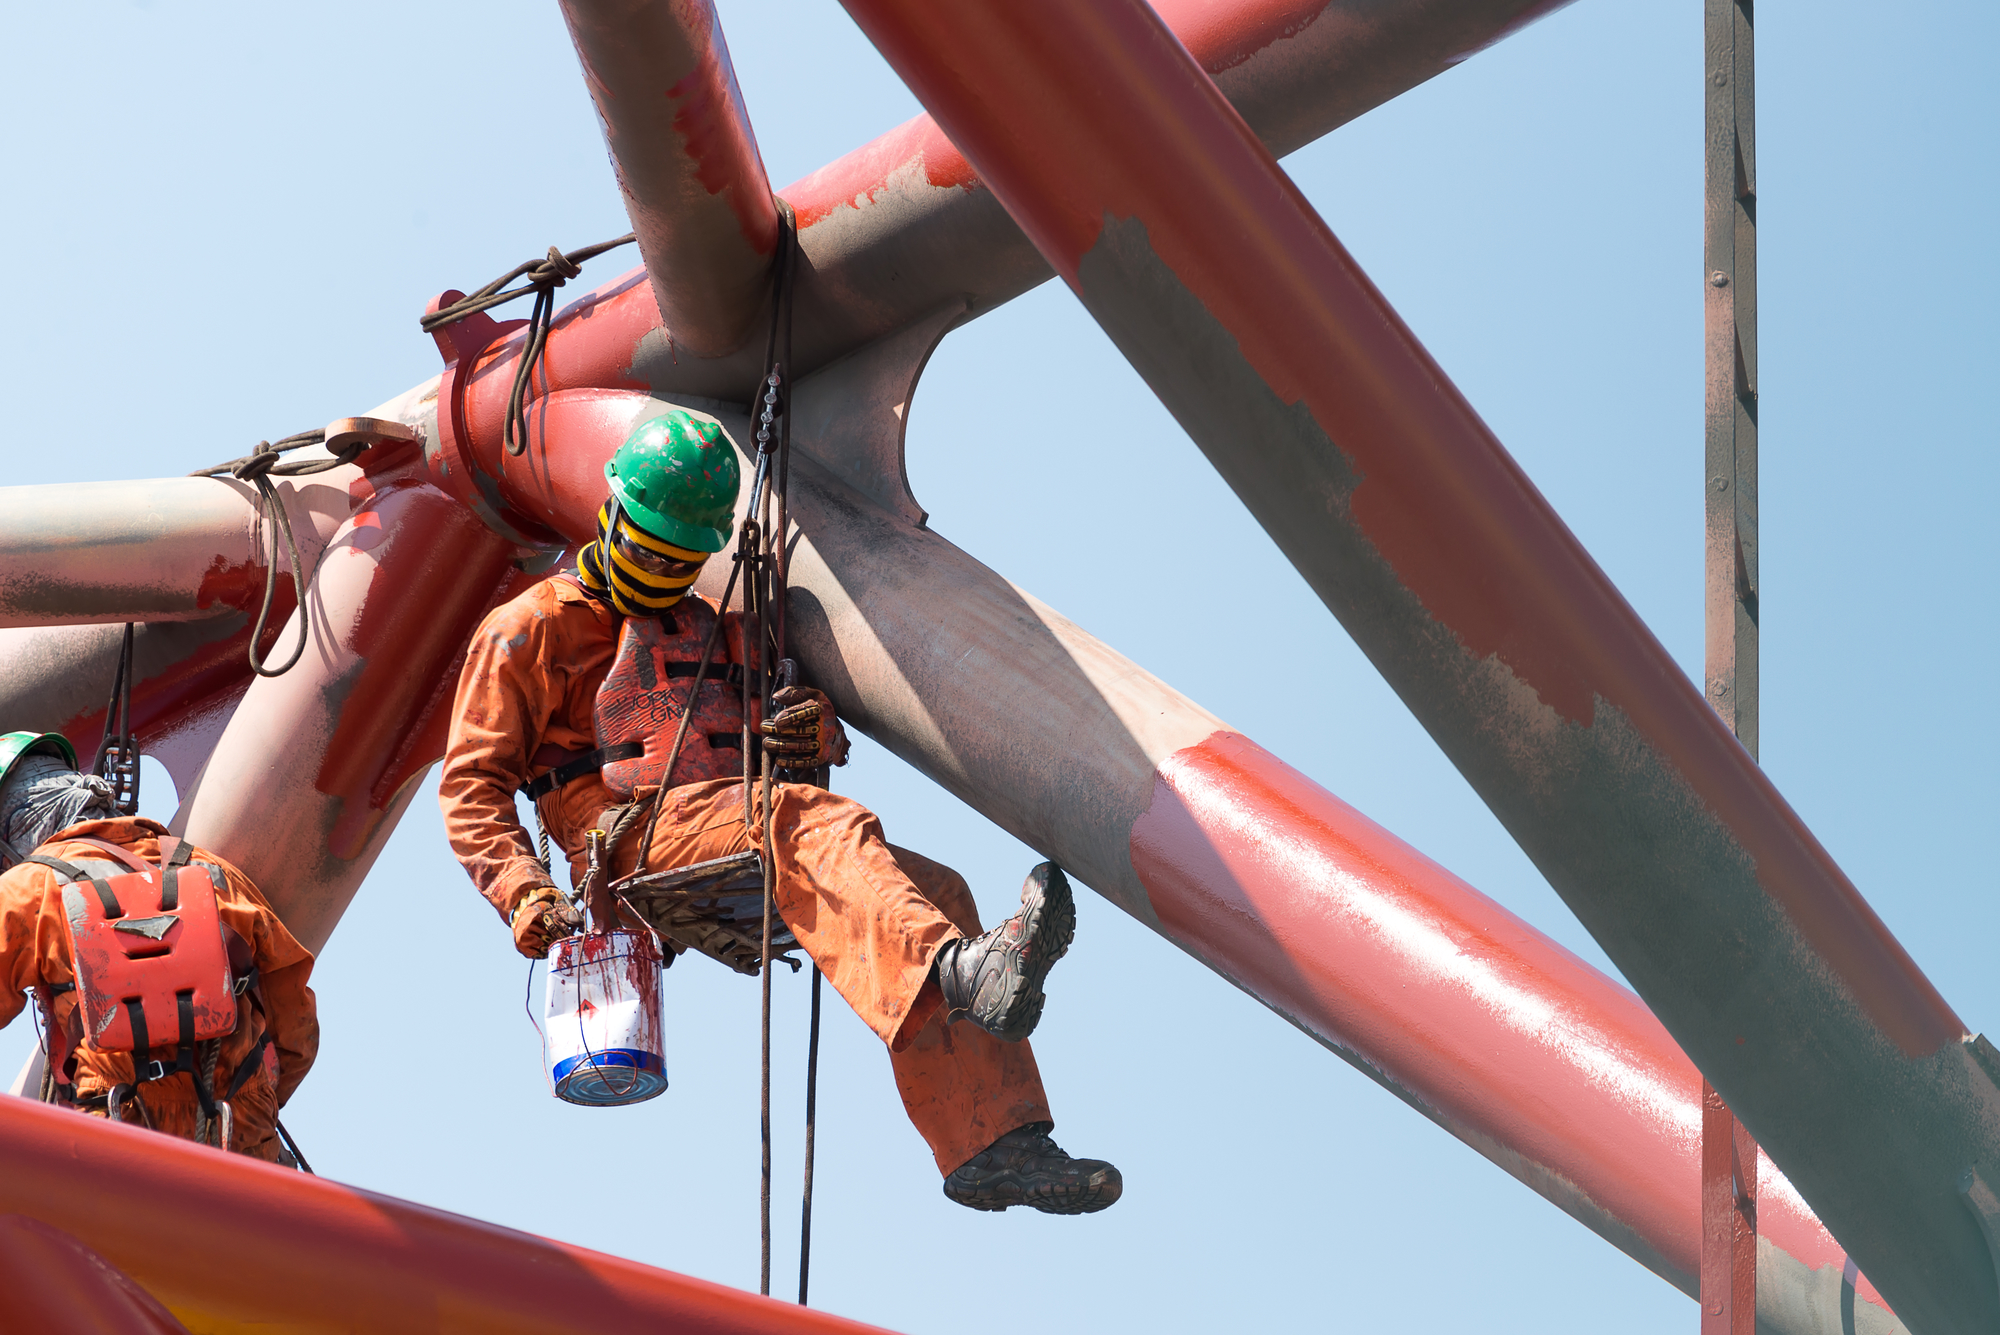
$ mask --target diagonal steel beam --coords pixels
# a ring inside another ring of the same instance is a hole
[[[717,15],[708,0],[562,0],[563,14],[577,50],[664,325],[678,356],[710,360],[742,348],[760,312],[778,236],[779,218]]]
[[[2000,1170],[2000,1065],[1960,1021],[1325,226],[1174,34],[1141,0],[971,0],[946,7],[913,0],[844,0],[851,13],[1648,1002],[1913,1330],[1925,1335],[2000,1328],[2000,1301],[1983,1235],[1955,1188],[1965,1170]]]
[[[1054,276],[1054,272],[930,116],[922,114],[780,191],[798,213],[802,257],[797,295],[796,364],[808,372],[904,327],[950,301],[964,300],[969,318],[1000,306]],[[1162,0],[1161,12],[1274,153],[1288,153],[1452,67],[1568,0]],[[549,390],[622,386],[741,402],[760,372],[761,343],[723,358],[691,357],[660,328],[675,326],[654,267],[629,273],[572,303],[559,317],[536,382]],[[518,336],[492,349],[488,359],[510,359],[521,342]]]
[[[306,593],[312,633],[302,660],[283,676],[257,679],[237,706],[197,781],[186,792],[172,828],[235,862],[256,884],[300,941],[315,952],[322,948],[429,767],[442,754],[451,690],[465,648],[485,611],[512,591],[521,572],[511,563],[519,550],[437,489],[392,472],[368,479],[372,488],[331,542]]]

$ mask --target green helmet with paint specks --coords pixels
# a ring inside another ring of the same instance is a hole
[[[735,447],[717,421],[682,409],[646,421],[631,433],[606,466],[605,474],[617,503],[636,526],[663,540],[689,550],[712,552],[723,550],[729,539],[741,481]]]
[[[72,768],[78,766],[78,758],[72,743],[60,733],[38,733],[30,731],[15,731],[0,736],[0,786],[4,786],[20,758],[32,754],[47,754],[62,760]]]

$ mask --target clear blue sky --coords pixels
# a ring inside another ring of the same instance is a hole
[[[554,4],[254,6],[158,2],[25,8],[12,15],[0,106],[9,166],[8,483],[177,474],[382,401],[438,369],[416,315],[438,289],[478,285],[525,257],[627,230],[588,101]],[[1765,8],[1759,30],[1765,761],[1780,786],[1972,1028],[2000,1028],[1995,857],[1994,397],[2000,10],[1968,1]],[[1094,1219],[977,1215],[945,1203],[875,1041],[835,1000],[824,1053],[815,1293],[825,1307],[910,1332],[1014,1331],[1021,1300],[1039,1330],[1278,1328],[1688,1332],[1694,1305],[1337,1059],[1093,895],[1036,1041],[1067,1147],[1120,1162],[1128,1198]],[[1684,666],[1699,670],[1701,588],[1701,15],[1698,0],[1585,0],[1288,160],[1302,187]],[[1601,953],[1065,290],[1052,284],[946,339],[913,407],[908,470],[936,528],[1601,967]],[[420,796],[320,962],[324,1055],[286,1119],[328,1176],[742,1286],[756,1284],[756,986],[694,959],[668,975],[671,1092],[630,1111],[575,1111],[548,1096],[522,1000],[526,969],[449,854],[429,795]],[[724,4],[723,19],[773,182],[782,186],[915,113],[917,105],[834,3]],[[995,919],[1035,856],[866,740],[838,785],[879,810],[893,838],[961,867]],[[779,1276],[792,1270],[805,984],[779,978]],[[1298,689],[1268,694],[1241,667],[1269,652]],[[1080,490],[1052,512],[1035,473],[1059,464]],[[11,1075],[33,1040],[25,1021],[0,1034],[0,1066]],[[1071,430],[1004,436],[1014,413],[1064,420]],[[1210,628],[1247,616],[1252,635],[1225,653]],[[543,1171],[562,1144],[593,1166]]]

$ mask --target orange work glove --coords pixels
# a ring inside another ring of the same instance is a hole
[[[544,886],[530,892],[509,917],[517,950],[530,959],[544,959],[553,941],[575,935],[582,927],[582,917],[554,886]]]
[[[770,703],[777,712],[761,724],[762,745],[776,767],[799,770],[846,764],[850,745],[829,698],[812,688],[784,687],[774,694]]]

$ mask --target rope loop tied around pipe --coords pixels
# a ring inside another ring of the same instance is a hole
[[[527,440],[526,399],[530,380],[543,352],[555,311],[555,291],[580,274],[583,262],[636,240],[633,232],[624,236],[564,253],[552,245],[544,258],[525,262],[471,294],[420,319],[420,329],[430,334],[467,317],[532,293],[535,299],[510,393],[503,433],[504,449],[512,457],[525,451]],[[526,279],[520,286],[509,289],[507,284]]]
[[[289,513],[271,481],[272,477],[293,478],[321,473],[353,462],[372,445],[389,442],[414,442],[420,437],[416,429],[401,422],[363,417],[337,419],[327,427],[283,437],[276,442],[261,441],[249,455],[191,473],[193,477],[229,477],[252,483],[258,490],[261,515],[275,519],[266,565],[266,583],[260,610],[246,650],[249,667],[257,676],[280,677],[300,660],[309,638],[309,616],[306,599],[307,582]],[[275,599],[279,540],[281,535],[288,554],[300,616],[299,640],[285,664],[273,669],[257,655]],[[283,461],[284,454],[317,445],[330,451],[326,457]]]

